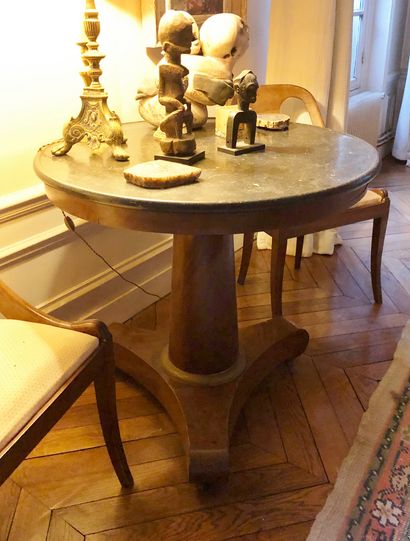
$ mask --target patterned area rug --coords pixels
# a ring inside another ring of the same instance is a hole
[[[341,468],[335,486],[324,507],[315,520],[307,541],[410,541],[410,320],[405,326],[391,365],[371,398],[367,412],[363,416],[355,441]]]

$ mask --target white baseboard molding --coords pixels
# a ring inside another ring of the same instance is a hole
[[[68,231],[64,224],[62,214],[47,198],[42,184],[0,197],[0,271],[11,265],[23,263],[24,259],[32,258],[66,243],[72,233]],[[80,219],[75,217],[75,225],[81,228],[85,235],[91,225]]]
[[[135,286],[125,281],[110,269],[97,274],[91,277],[83,283],[77,284],[43,303],[39,308],[60,318],[69,320],[78,319],[96,318],[101,319],[108,324],[114,321],[125,321],[148,306],[156,302],[170,292],[172,261],[172,238],[159,243],[144,251],[116,265],[116,269],[129,280],[143,287],[147,292],[155,294],[156,296],[149,295]]]
[[[377,149],[380,157],[381,160],[392,153],[393,144],[393,140],[391,140],[384,143],[380,146],[379,145]]]
[[[171,289],[172,265],[172,237],[115,266],[116,269],[128,279],[143,287],[147,291],[159,297],[149,295],[138,288],[124,281],[109,269],[66,291],[42,304],[41,308],[57,317],[68,320],[94,318],[100,319],[108,324],[115,321],[123,322],[130,318],[144,309],[170,293]],[[242,247],[242,235],[234,235],[235,251]]]
[[[100,317],[108,323],[113,320],[124,321],[158,299],[139,290],[134,286],[124,281],[81,244],[75,235],[65,227],[61,213],[46,198],[42,184],[0,198],[0,264],[1,278],[26,299],[47,312],[68,320]],[[97,251],[102,253],[109,261],[115,261],[114,267],[129,279],[161,297],[169,293],[172,257],[172,238],[168,236],[126,232],[122,233],[74,218],[78,232],[92,243]]]
[[[45,194],[43,183],[39,183],[23,190],[0,196],[0,224],[25,216],[42,209],[49,208],[53,206]]]
[[[32,258],[69,242],[72,233],[68,231],[65,225],[61,224],[43,231],[34,235],[19,240],[0,249],[0,272],[3,268],[13,264],[21,263],[28,258]],[[88,231],[94,226],[79,219],[74,219],[76,228],[81,228],[81,233],[86,235]]]

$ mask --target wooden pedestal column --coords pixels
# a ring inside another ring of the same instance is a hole
[[[216,373],[229,369],[238,359],[238,335],[235,281],[233,261],[233,240],[231,235],[219,236],[195,236],[175,235],[174,242],[171,311],[171,325],[169,349],[170,361],[179,369],[196,374],[209,374]]]
[[[149,389],[161,402],[172,418],[182,437],[187,458],[189,480],[204,483],[225,482],[229,472],[229,438],[244,402],[253,390],[278,362],[293,358],[303,352],[308,342],[308,335],[280,317],[244,329],[238,334],[235,288],[233,243],[232,236],[185,236],[175,235],[174,246],[170,337],[144,330],[131,330],[120,324],[113,324],[110,328],[114,337],[117,365]]]

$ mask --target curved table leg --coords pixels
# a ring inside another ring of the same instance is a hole
[[[182,437],[188,461],[189,481],[208,483],[226,480],[229,472],[229,438],[244,403],[253,390],[278,363],[295,357],[303,352],[308,342],[308,334],[278,316],[268,321],[245,328],[238,333],[236,309],[233,250],[231,236],[202,236],[175,238],[171,316],[171,328],[168,347],[168,337],[158,332],[130,329],[118,323],[110,326],[115,342],[117,366],[133,377],[156,396],[170,415]]]

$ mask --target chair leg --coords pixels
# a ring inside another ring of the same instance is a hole
[[[94,384],[96,393],[98,412],[105,442],[113,467],[122,486],[128,488],[132,487],[134,483],[133,478],[128,465],[121,438],[119,429],[116,404],[115,381],[115,368],[112,347],[111,345],[107,348],[107,352],[104,367],[95,379]]]
[[[296,269],[300,269],[304,242],[304,236],[299,236],[297,237],[296,246],[295,258],[294,267]]]
[[[238,277],[238,283],[242,285],[244,284],[247,274],[250,262],[253,247],[254,233],[245,233],[243,240],[243,246],[241,262],[240,269]]]
[[[282,293],[283,279],[287,242],[287,237],[283,235],[280,230],[275,230],[270,233],[272,237],[271,266],[271,300],[272,316],[278,315],[282,315]]]
[[[382,304],[381,265],[383,249],[388,219],[388,210],[384,216],[374,219],[373,226],[371,252],[371,274],[373,294],[375,303]]]

